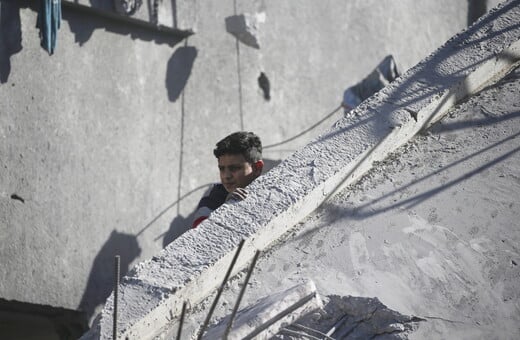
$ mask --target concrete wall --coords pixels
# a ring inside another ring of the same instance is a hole
[[[114,254],[121,254],[123,274],[132,264],[151,256],[184,230],[205,185],[218,179],[211,150],[217,140],[233,131],[241,129],[256,131],[267,145],[288,139],[313,124],[339,105],[343,90],[359,81],[387,54],[393,54],[403,71],[413,65],[467,24],[468,1],[385,1],[377,0],[280,2],[276,1],[186,1],[177,13],[184,28],[193,28],[197,32],[185,40],[65,7],[56,52],[50,57],[40,46],[36,26],[37,6],[27,1],[2,1],[0,41],[0,215],[0,298],[86,311],[90,317],[96,305],[102,303],[111,290]],[[242,13],[265,13],[265,22],[259,25],[260,50],[241,44],[226,31],[225,18]],[[293,142],[264,150],[268,164],[275,164],[318,134],[318,128]],[[271,81],[271,101],[265,101],[256,81],[262,71]]]
[[[118,300],[118,338],[153,339],[168,325],[177,330],[174,324],[184,302],[199,311],[210,305],[211,297],[199,305],[221,281],[223,273],[227,271],[241,239],[245,241],[234,267],[234,273],[245,268],[258,250],[263,251],[267,273],[279,269],[270,282],[280,287],[282,281],[293,286],[284,273],[293,270],[297,276],[306,266],[300,266],[299,256],[309,257],[310,267],[322,266],[323,244],[314,249],[300,240],[313,231],[331,230],[328,225],[344,215],[354,220],[363,217],[348,203],[349,207],[330,206],[337,216],[326,216],[318,222],[308,215],[321,205],[327,205],[334,194],[346,189],[340,196],[349,197],[349,188],[363,190],[366,172],[380,168],[389,155],[431,124],[437,122],[455,106],[506,74],[520,59],[520,5],[520,0],[511,0],[457,35],[398,79],[338,121],[326,132],[287,158],[278,166],[251,184],[247,199],[222,206],[197,228],[185,233],[151,258],[135,266],[121,283],[117,300],[112,296],[107,300],[99,321],[83,339],[111,339],[113,329],[114,303]],[[332,261],[344,270],[353,250],[348,250],[347,240],[333,237],[338,234],[333,230],[330,235],[333,240],[323,247],[331,250]],[[386,197],[391,188],[378,195],[367,195],[355,200],[369,216],[374,203],[367,208],[366,201],[387,198],[398,214],[406,206],[412,210],[417,204]],[[341,288],[342,294],[352,294],[347,288],[362,274],[355,269],[344,276],[333,271],[323,283]],[[440,167],[449,168],[455,163],[449,161],[433,162],[419,164],[446,186],[446,179],[438,174]],[[403,189],[421,202],[438,192],[427,177],[428,188],[413,190]],[[381,281],[370,273],[367,283],[381,288],[388,296],[395,297]],[[280,250],[278,257],[270,257],[282,245],[295,248],[298,256],[289,257]],[[432,136],[427,138],[438,152],[453,152],[453,147],[445,148]],[[404,184],[399,178],[387,177],[384,169],[378,169],[390,183]],[[414,160],[403,163],[411,175],[415,175]],[[366,251],[360,251],[359,263],[371,262]],[[235,298],[220,301],[229,313]],[[293,266],[285,267],[278,263],[282,259],[294,259]],[[238,294],[238,277],[230,287],[231,294]],[[315,223],[305,233],[297,232],[304,224]],[[486,117],[495,109],[488,107],[482,111]],[[409,149],[420,150],[420,145],[413,142]],[[425,222],[432,214],[432,209],[426,209]],[[418,292],[431,291],[430,287],[418,287]],[[458,182],[466,175],[459,173],[453,181]],[[377,236],[379,242],[373,245],[379,250],[383,240]],[[347,247],[343,255],[336,253],[343,246]],[[394,265],[394,254],[385,253]],[[391,244],[395,239],[390,234],[387,238]],[[399,155],[393,155],[389,161],[399,159]],[[456,219],[465,218],[456,211]],[[261,279],[255,283],[265,288]],[[468,123],[452,128],[469,127]],[[376,229],[385,228],[377,222]],[[340,222],[342,228],[351,229]],[[467,203],[467,196],[460,204]]]

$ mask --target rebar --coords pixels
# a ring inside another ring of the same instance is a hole
[[[326,334],[328,336],[332,336],[339,328],[348,318],[348,314],[345,314],[344,316],[340,318]]]
[[[202,339],[203,334],[210,320],[214,310],[225,286],[226,282],[227,282],[238,257],[245,241],[246,240],[242,239],[232,260],[222,283],[218,290],[214,301],[199,332],[199,334],[197,338],[198,340]]]
[[[177,340],[181,340],[182,328],[184,320],[186,308],[187,302],[185,301],[184,300],[180,317],[178,330],[177,335]]]
[[[120,256],[116,254],[115,259],[115,271],[114,288],[113,317],[113,335],[112,340],[116,340],[117,336],[117,325],[118,303],[118,291],[120,280]]]
[[[246,277],[242,288],[240,292],[236,303],[232,312],[230,316],[230,320],[229,321],[223,337],[223,339],[227,339],[232,327],[234,319],[241,301],[244,294],[251,275],[255,266],[260,253],[260,252],[261,251],[257,250],[254,256]]]
[[[298,323],[294,323],[290,325],[290,326],[298,329],[316,334],[322,338],[323,339],[330,340],[334,340],[333,338],[326,334],[316,329],[311,328]]]
[[[314,340],[322,340],[322,339],[306,333],[298,331],[291,330],[287,328],[281,328],[280,332],[282,333],[286,333],[290,335],[294,336],[300,339],[305,338],[311,339]]]

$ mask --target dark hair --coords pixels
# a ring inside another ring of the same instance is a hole
[[[216,147],[213,152],[216,158],[218,158],[225,154],[242,154],[248,163],[254,163],[262,159],[262,146],[260,138],[255,134],[251,132],[240,131],[231,134],[220,141],[216,145]]]

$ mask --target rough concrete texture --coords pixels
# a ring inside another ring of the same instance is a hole
[[[2,0],[0,42],[0,251],[0,297],[10,300],[82,310],[94,316],[96,306],[103,303],[112,289],[113,255],[121,255],[123,273],[137,262],[150,258],[189,226],[191,213],[207,184],[219,180],[211,149],[226,134],[241,129],[256,131],[267,146],[286,140],[306,129],[340,104],[343,90],[359,81],[387,54],[392,53],[403,69],[413,66],[427,54],[465,26],[469,3],[465,1],[439,0],[418,1],[301,1],[297,3],[276,1],[160,1],[159,22],[172,27],[195,30],[196,34],[185,40],[169,35],[101,17],[64,6],[55,54],[49,57],[41,48],[35,26],[38,2],[25,0],[11,1]],[[259,32],[263,47],[259,50],[240,44],[225,30],[225,19],[232,15],[264,12],[267,17]],[[301,146],[338,118],[334,116],[317,129],[293,141],[265,149],[266,163],[275,164]],[[256,81],[263,71],[271,82],[271,100],[267,103]],[[108,2],[79,0],[84,6]]]
[[[335,193],[355,181],[369,169],[374,161],[381,160],[420,131],[442,117],[446,111],[463,98],[474,93],[494,79],[503,76],[520,57],[519,1],[509,1],[480,20],[469,29],[450,40],[442,47],[395,82],[354,110],[351,115],[339,121],[328,131],[291,156],[251,185],[251,195],[244,201],[223,206],[198,228],[183,235],[152,259],[136,266],[121,286],[120,336],[134,338],[151,338],[177,315],[184,299],[194,304],[207,296],[229,264],[234,249],[241,239],[247,239],[238,263],[238,268],[243,267],[257,249],[264,249]],[[100,319],[99,327],[84,338],[109,338],[112,330],[112,298],[108,299]]]

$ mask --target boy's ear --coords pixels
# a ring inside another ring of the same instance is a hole
[[[253,163],[253,165],[254,171],[257,176],[260,175],[263,169],[264,164],[263,160],[258,160],[257,162]]]

